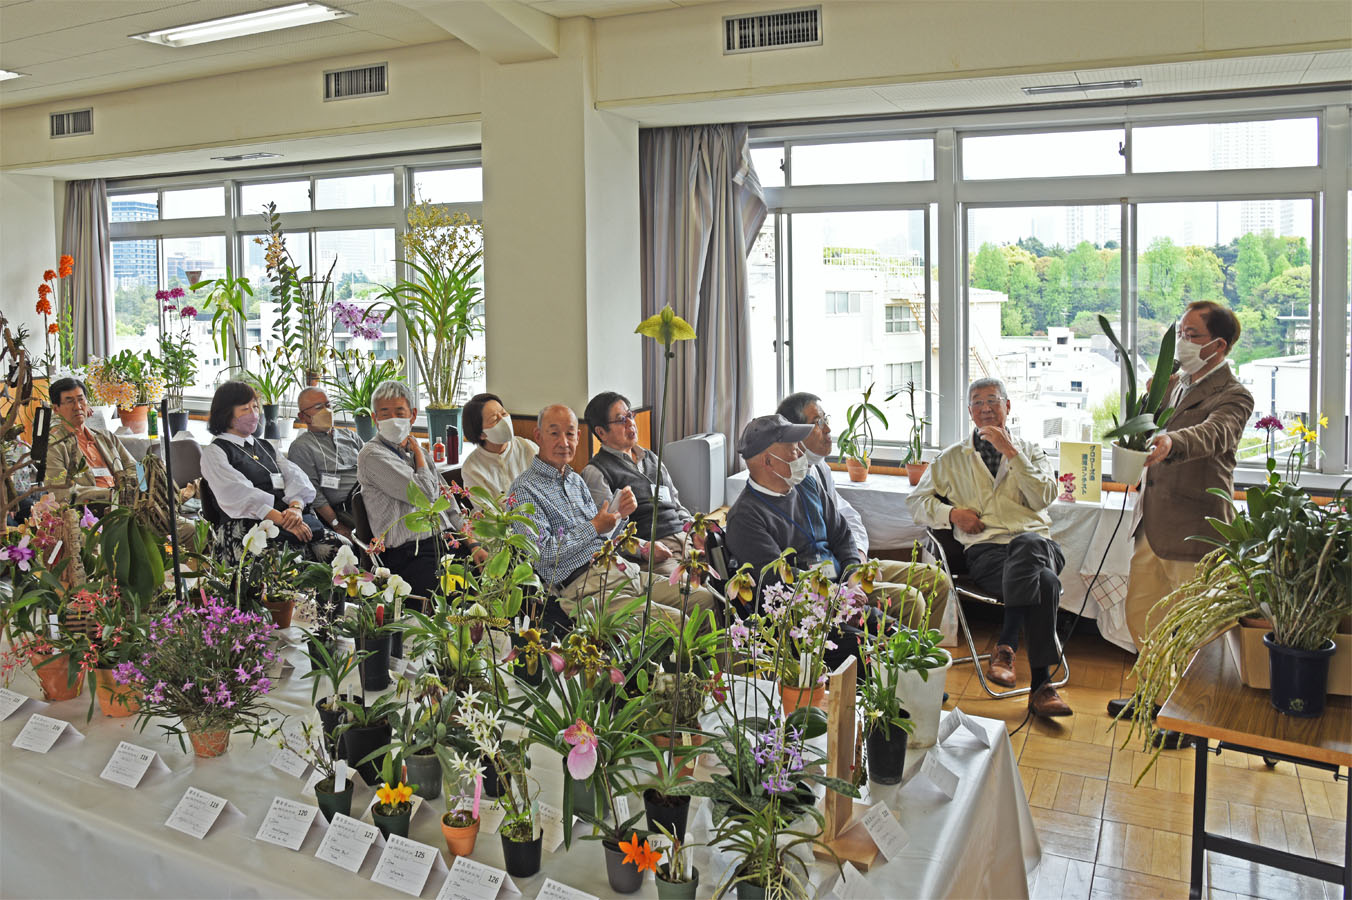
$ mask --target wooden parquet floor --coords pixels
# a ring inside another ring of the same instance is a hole
[[[1133,657],[1093,633],[1071,638],[1068,650],[1072,678],[1062,692],[1076,714],[1060,721],[1032,720],[1011,739],[1043,852],[1042,863],[1029,879],[1030,895],[1038,900],[1068,898],[1187,898],[1190,862],[1193,777],[1192,750],[1165,751],[1138,786],[1133,783],[1149,761],[1138,739],[1123,749],[1127,726],[1113,725],[1105,710],[1107,700],[1127,694]],[[1258,758],[1229,751],[1211,759],[1207,827],[1214,832],[1341,864],[1348,786],[1326,771],[1280,762],[1271,770]],[[1339,886],[1232,858],[1208,853],[1206,895],[1217,900],[1254,897],[1275,900],[1341,897]],[[1027,699],[992,700],[984,693],[970,663],[955,665],[948,676],[949,709],[958,703],[968,713],[1004,720],[1011,731],[1023,721]],[[999,610],[979,610],[966,607],[980,652],[991,651],[998,629]],[[1021,649],[1016,660],[1021,687],[1028,682],[1027,658]],[[954,657],[967,656],[965,641]]]

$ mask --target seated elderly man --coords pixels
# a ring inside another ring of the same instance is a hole
[[[615,392],[604,392],[592,398],[584,412],[585,420],[603,446],[581,472],[598,510],[610,503],[615,493],[628,486],[638,505],[628,518],[636,526],[642,560],[653,554],[653,572],[669,577],[686,554],[684,525],[692,519],[692,514],[682,506],[675,486],[664,464],[658,477],[658,455],[639,444],[635,418],[627,398]],[[656,522],[656,543],[649,544],[655,518]]]
[[[826,460],[832,449],[832,442],[829,418],[822,409],[820,397],[807,392],[797,392],[784,398],[777,409],[778,414],[784,417],[791,423],[813,425],[813,430],[802,442],[803,451],[811,466],[808,470],[808,478],[815,478],[822,487],[833,495],[838,509],[843,516],[855,541],[859,560],[868,560],[869,538],[861,516],[839,493]]]
[[[756,574],[789,547],[795,549],[794,566],[802,571],[823,562],[829,563],[837,580],[848,576],[847,568],[860,562],[852,533],[837,506],[834,492],[824,490],[819,482],[806,479],[810,464],[800,445],[816,426],[792,424],[780,414],[773,414],[753,419],[743,431],[738,448],[749,469],[748,484],[729,510],[726,529],[727,548],[738,564],[750,564]],[[885,611],[898,616],[911,627],[937,627],[952,587],[943,572],[934,565],[880,560],[870,602],[886,601]],[[930,622],[921,621],[925,595],[933,598]]]
[[[437,584],[439,560],[448,552],[441,533],[464,528],[455,503],[442,516],[441,527],[436,531],[411,529],[402,519],[415,510],[406,497],[409,482],[416,484],[428,498],[437,498],[441,489],[441,479],[420,445],[412,436],[412,425],[417,413],[413,391],[401,381],[387,380],[377,386],[372,395],[372,408],[378,436],[361,448],[357,460],[357,476],[372,534],[385,545],[378,555],[382,564],[408,581],[414,597],[425,598],[432,594]],[[472,554],[477,563],[487,556],[483,549],[471,543],[461,543],[460,552]]]
[[[52,426],[47,452],[45,480],[64,503],[103,506],[112,503],[117,476],[126,471],[135,472],[136,462],[117,436],[87,423],[91,414],[84,383],[72,378],[62,378],[52,384],[49,394],[52,405],[59,417]],[[70,488],[64,486],[67,481],[71,482]]]
[[[315,513],[328,527],[350,539],[355,522],[351,512],[351,494],[357,482],[357,459],[364,442],[353,430],[335,428],[329,398],[321,387],[307,387],[297,397],[298,418],[306,427],[306,431],[294,439],[286,455],[307,477],[317,492],[311,505]]]
[[[1050,536],[1049,507],[1059,492],[1051,461],[1037,445],[1013,436],[1004,426],[1011,405],[1002,381],[983,377],[969,387],[969,411],[975,427],[970,439],[946,448],[928,469],[907,501],[916,523],[936,528],[952,528],[956,539],[965,546],[970,577],[985,590],[1000,594],[1005,604],[1005,623],[990,662],[989,678],[1007,687],[1015,684],[1014,659],[1021,625],[1027,635],[1032,690],[1028,699],[1031,714],[1046,717],[1071,715],[1071,709],[1050,683],[1050,667],[1060,659],[1054,634],[1060,593],[1058,574],[1065,564],[1063,553]]]
[[[532,503],[534,512],[528,515],[538,530],[533,534],[522,524],[516,526],[521,533],[529,535],[541,547],[537,570],[566,613],[573,614],[584,600],[603,594],[605,603],[625,602],[644,593],[644,577],[636,563],[620,561],[604,566],[593,566],[593,557],[607,539],[619,533],[624,518],[635,511],[637,504],[632,490],[627,486],[620,488],[606,507],[599,509],[581,476],[570,467],[579,441],[578,419],[566,405],[552,405],[541,411],[533,437],[540,450],[530,466],[513,482],[511,490],[519,504]],[[679,588],[655,576],[652,586],[653,613],[672,621],[680,620],[683,599]],[[721,601],[705,587],[693,588],[689,602],[705,609],[717,609]]]

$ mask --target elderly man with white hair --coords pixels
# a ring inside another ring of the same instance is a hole
[[[439,560],[447,552],[442,537],[444,531],[460,531],[464,525],[455,504],[442,515],[441,527],[435,531],[410,529],[402,520],[415,509],[406,497],[409,482],[416,484],[428,498],[435,499],[440,493],[442,480],[413,436],[412,426],[417,413],[415,394],[405,383],[388,379],[377,386],[372,395],[373,418],[377,427],[378,436],[363,446],[357,458],[357,476],[372,533],[385,545],[378,555],[382,563],[409,583],[415,597],[429,597],[436,587]],[[487,554],[475,544],[462,544],[461,549],[472,554],[476,562],[482,562]]]

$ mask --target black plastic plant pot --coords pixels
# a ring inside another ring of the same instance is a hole
[[[624,854],[618,844],[603,840],[607,878],[611,889],[618,894],[630,894],[636,892],[642,884],[643,876],[635,863],[624,863]]]
[[[1270,671],[1270,697],[1272,705],[1284,714],[1296,717],[1312,718],[1321,716],[1325,710],[1330,660],[1338,647],[1331,639],[1319,650],[1305,650],[1283,646],[1275,642],[1273,632],[1268,632],[1263,639],[1269,651]]]
[[[389,672],[390,664],[390,635],[358,637],[355,641],[356,651],[371,654],[359,661],[363,689],[367,691],[383,691],[391,684]]]
[[[889,734],[884,728],[876,728],[866,736],[867,762],[868,775],[870,780],[880,784],[889,785],[899,783],[902,779],[905,763],[908,735],[905,731],[898,727],[892,727]]]
[[[541,867],[543,833],[542,832],[532,840],[523,842],[513,841],[505,835],[501,835],[504,866],[509,875],[522,878],[531,877],[538,873]]]
[[[326,779],[316,784],[315,791],[317,805],[327,821],[331,822],[335,814],[350,815],[353,795],[353,782],[349,779],[343,792],[335,792],[323,788],[326,784],[330,789],[333,785],[333,779]]]
[[[391,726],[387,721],[377,725],[366,727],[353,727],[344,732],[343,749],[344,757],[350,766],[356,769],[368,786],[375,786],[379,780],[379,759],[374,759],[359,765],[359,761],[390,742],[391,738]]]
[[[657,834],[659,824],[679,840],[683,841],[687,828],[688,817],[691,800],[690,796],[666,796],[654,789],[649,788],[644,791],[643,796],[649,830]]]

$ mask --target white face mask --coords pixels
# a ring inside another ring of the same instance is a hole
[[[482,438],[496,444],[507,444],[512,440],[514,433],[510,416],[504,416],[492,426],[482,430]]]
[[[803,481],[812,463],[804,454],[792,460],[786,460],[772,453],[770,456],[786,464],[789,468],[789,474],[785,479],[791,489]]]
[[[804,444],[802,445],[803,454],[803,458],[808,461],[808,467],[814,466],[826,459],[826,455],[815,453]]]
[[[1201,354],[1202,349],[1215,342],[1214,340],[1200,345],[1185,339],[1177,341],[1175,353],[1177,359],[1183,372],[1191,377],[1207,365],[1212,360],[1203,358]]]
[[[377,428],[381,437],[395,444],[400,444],[411,434],[412,420],[407,418],[392,417],[377,422]]]

